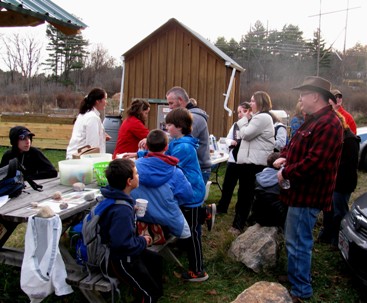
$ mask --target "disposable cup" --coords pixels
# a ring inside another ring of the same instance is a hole
[[[138,198],[137,200],[136,198],[137,211],[136,213],[137,217],[144,217],[148,204],[148,201],[145,199]]]

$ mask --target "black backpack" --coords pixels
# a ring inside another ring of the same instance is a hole
[[[29,178],[24,176],[25,169],[19,162],[17,158],[14,158],[9,161],[9,164],[1,168],[0,169],[0,196],[4,196],[8,195],[9,198],[18,197],[26,186],[25,181],[29,183],[33,189],[38,191],[42,191],[42,185],[39,185]]]
[[[9,161],[9,164],[1,168],[0,169],[0,196],[8,195],[10,199],[11,198],[19,196],[23,192],[21,191],[25,188],[24,177],[22,172],[19,168],[19,163],[17,159],[18,158],[14,158]]]

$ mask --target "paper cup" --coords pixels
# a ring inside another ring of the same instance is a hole
[[[144,217],[148,204],[148,201],[146,199],[142,199],[138,198],[137,200],[136,198],[136,202],[137,208],[138,208],[136,213],[137,217]]]

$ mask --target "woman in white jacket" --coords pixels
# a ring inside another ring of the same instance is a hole
[[[269,95],[266,92],[258,91],[253,94],[250,101],[252,112],[247,113],[236,123],[239,127],[239,134],[241,139],[241,143],[237,157],[237,164],[240,165],[239,172],[239,179],[238,200],[235,209],[235,215],[230,232],[237,234],[243,231],[253,203],[255,183],[255,176],[266,167],[268,155],[273,152],[275,143],[274,136],[274,129],[272,117],[269,113],[272,107],[272,103]]]
[[[98,147],[101,153],[106,153],[106,142],[112,138],[106,133],[99,113],[105,109],[107,102],[107,95],[106,91],[100,88],[94,88],[89,93],[81,102],[78,115],[73,127],[72,135],[67,148],[66,159],[72,159],[72,155],[77,152],[78,149],[89,144],[92,147]]]

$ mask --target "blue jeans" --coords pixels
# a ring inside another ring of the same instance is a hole
[[[312,296],[313,292],[311,284],[311,266],[313,242],[313,237],[312,232],[321,209],[298,207],[289,207],[286,220],[285,235],[288,263],[288,278],[292,286],[290,292],[291,294],[300,298],[308,298]]]
[[[206,186],[206,184],[210,177],[211,173],[211,168],[207,168],[209,169],[202,169],[201,171],[204,183]]]

